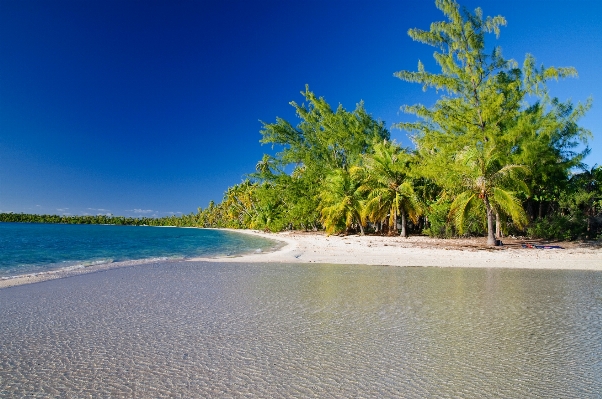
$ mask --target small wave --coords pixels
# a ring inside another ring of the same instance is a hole
[[[9,280],[23,278],[28,278],[48,276],[56,274],[60,274],[97,267],[97,266],[110,265],[114,267],[123,267],[149,263],[154,263],[164,261],[178,261],[185,260],[185,257],[179,256],[172,256],[170,257],[157,257],[138,259],[121,260],[117,261],[113,259],[106,259],[83,261],[64,261],[61,263],[71,263],[67,266],[53,267],[51,266],[45,270],[14,275],[4,276],[0,277],[0,280]],[[49,265],[45,265],[47,268]]]
[[[5,280],[27,277],[35,277],[58,273],[63,272],[67,272],[90,267],[95,266],[113,263],[114,259],[99,259],[101,260],[77,261],[62,261],[59,267],[53,267],[52,264],[42,266],[46,269],[44,270],[0,277],[0,279]],[[29,267],[40,267],[40,265],[32,265]],[[70,263],[66,267],[64,263]],[[28,265],[22,265],[26,267]]]
[[[153,262],[175,261],[201,257],[239,256],[259,252],[264,253],[273,251],[274,241],[227,231],[166,227],[159,229],[142,229],[131,226],[65,225],[0,225],[5,237],[15,238],[6,245],[11,250],[0,253],[0,280],[8,280],[23,277],[32,277],[47,276],[52,278],[67,274],[77,274],[107,268]]]

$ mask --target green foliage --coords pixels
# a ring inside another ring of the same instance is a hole
[[[434,59],[442,71],[438,74],[427,72],[422,63],[418,62],[418,72],[400,71],[395,75],[403,80],[421,84],[423,89],[434,88],[445,92],[432,108],[420,104],[403,107],[404,111],[418,117],[417,121],[396,125],[412,133],[421,160],[420,173],[456,196],[450,208],[450,216],[461,233],[469,217],[479,211],[486,216],[489,245],[495,245],[494,220],[509,216],[515,226],[524,227],[528,220],[521,201],[530,196],[531,188],[542,190],[541,177],[565,175],[584,155],[574,153],[570,150],[587,138],[588,132],[578,127],[576,121],[589,108],[588,104],[575,107],[549,99],[545,81],[577,75],[574,68],[536,68],[534,58],[528,54],[521,71],[514,61],[504,59],[499,46],[486,53],[485,38],[487,33],[499,34],[506,21],[500,16],[484,18],[479,7],[472,13],[462,9],[454,0],[437,0],[436,4],[448,20],[431,24],[430,30],[411,29],[408,34],[415,40],[435,47]],[[550,161],[540,169],[536,161],[538,152]],[[528,107],[526,100],[527,94],[539,97],[538,103]],[[528,177],[531,167],[536,174],[532,181]]]
[[[199,214],[191,213],[187,215],[177,216],[173,215],[160,218],[155,218],[143,217],[137,218],[108,215],[46,215],[15,213],[0,213],[0,222],[27,223],[73,224],[101,224],[120,225],[143,226],[166,226],[187,227],[198,226],[199,220]]]
[[[433,237],[444,238],[450,238],[455,235],[455,231],[453,225],[449,220],[448,216],[451,208],[451,202],[444,198],[440,198],[440,200],[431,204],[426,210],[429,225],[430,226],[423,230],[423,234]]]
[[[520,172],[525,170],[523,166],[503,164],[499,159],[499,154],[495,146],[488,146],[487,150],[470,148],[459,154],[456,158],[466,168],[458,168],[462,181],[462,185],[466,190],[457,195],[451,206],[450,213],[459,232],[463,234],[465,223],[471,212],[485,214],[490,210],[510,216],[517,226],[524,227],[527,223],[527,218],[520,201],[514,192],[509,190],[508,187],[520,187],[524,193],[528,190],[521,179]]]
[[[557,211],[534,221],[527,231],[529,236],[538,238],[571,240],[576,239],[599,239],[602,232],[602,168],[597,165],[590,169],[584,168],[582,172],[574,174],[569,180],[565,182],[564,189],[558,193],[557,205]]]
[[[260,229],[267,231],[279,231],[283,229],[286,223],[282,216],[283,201],[279,194],[279,191],[274,189],[273,185],[269,183],[264,183],[258,187],[256,194],[256,200],[254,206],[254,211],[251,222],[247,224],[250,228]]]
[[[291,164],[304,166],[306,175],[322,177],[334,169],[347,169],[352,165],[357,164],[362,155],[370,151],[371,146],[374,140],[383,140],[389,138],[389,133],[382,122],[375,121],[364,109],[363,103],[359,103],[354,111],[349,112],[339,105],[335,111],[322,97],[318,97],[306,87],[305,91],[301,93],[308,103],[299,105],[294,101],[290,103],[295,109],[297,115],[300,120],[296,127],[281,118],[277,118],[276,123],[263,123],[261,143],[278,147],[281,151],[276,155],[274,164],[282,168]]]
[[[327,231],[340,231],[343,225],[347,226],[346,220],[333,221],[335,213],[323,210],[329,200],[324,198],[323,191],[325,186],[334,185],[335,176],[340,176],[362,162],[362,157],[373,151],[373,142],[388,139],[390,134],[384,127],[384,123],[376,121],[365,111],[363,104],[359,103],[354,111],[349,112],[340,105],[335,110],[321,97],[317,97],[306,85],[306,90],[302,93],[308,104],[291,103],[300,121],[296,126],[278,117],[275,123],[263,123],[261,143],[277,147],[280,151],[274,157],[266,155],[257,165],[257,172],[252,177],[259,180],[273,182],[272,188],[281,200],[281,225],[290,228],[314,229],[319,227],[323,221],[328,220]],[[283,171],[294,165],[294,171],[290,176]]]
[[[586,231],[586,226],[583,221],[566,215],[551,215],[551,216],[540,219],[534,222],[527,230],[528,237],[536,238],[551,239],[568,240],[572,240],[583,237]]]
[[[443,238],[449,238],[457,236],[479,236],[487,233],[487,228],[478,212],[465,214],[461,230],[458,231],[457,224],[450,215],[452,215],[452,202],[444,194],[437,201],[430,204],[425,212],[428,222],[428,227],[423,230],[422,233],[432,237]],[[476,201],[475,207],[483,207],[482,202]]]
[[[352,167],[349,171],[342,169],[335,169],[327,176],[324,182],[324,187],[320,193],[320,204],[322,221],[328,234],[336,234],[348,231],[354,224],[359,228],[362,234],[364,234],[363,226],[365,221],[363,213],[364,206],[362,193],[360,188],[362,183],[364,171],[361,167]]]
[[[422,210],[413,188],[412,182],[409,176],[411,156],[394,142],[383,141],[375,144],[373,153],[365,155],[365,164],[366,176],[359,190],[366,194],[363,213],[373,221],[383,220],[388,218],[389,232],[394,234],[397,230],[397,216],[402,215],[402,235],[406,236],[406,215],[415,223]]]
[[[310,179],[304,179],[301,171],[297,170],[292,176],[281,180],[287,183],[280,187],[277,191],[282,197],[285,204],[284,209],[284,216],[288,227],[293,229],[314,230],[321,227],[320,222],[319,200],[318,196],[314,194],[317,190]]]

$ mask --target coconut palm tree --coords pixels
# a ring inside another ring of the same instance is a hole
[[[421,210],[411,182],[408,177],[409,167],[409,155],[394,142],[383,141],[374,145],[374,153],[366,156],[366,162],[367,178],[360,188],[362,192],[368,193],[368,199],[365,205],[365,213],[372,221],[383,220],[388,216],[389,232],[395,234],[397,230],[397,216],[401,215],[401,236],[407,237],[407,223],[406,216],[416,223]]]
[[[518,174],[526,171],[523,165],[505,164],[502,160],[494,145],[490,145],[486,148],[472,147],[466,149],[456,157],[456,164],[462,172],[462,185],[465,190],[458,194],[452,203],[450,213],[459,232],[463,233],[464,223],[469,213],[474,211],[479,212],[484,210],[487,218],[488,245],[493,246],[497,244],[494,228],[494,221],[497,213],[502,213],[511,217],[514,223],[519,227],[524,227],[528,220],[520,200],[511,188],[517,188],[527,193],[528,189],[523,180],[519,178]]]
[[[255,210],[255,205],[256,201],[255,194],[257,190],[258,184],[245,179],[245,181],[228,188],[224,195],[224,198],[221,205],[225,211],[225,215],[228,219],[228,222],[232,224],[232,227],[242,228],[247,226],[253,217]]]
[[[363,198],[360,188],[363,178],[363,169],[357,166],[353,166],[348,171],[343,169],[335,169],[329,173],[324,181],[324,186],[320,193],[321,221],[324,224],[327,234],[339,233],[344,230],[348,231],[354,223],[359,226],[361,234],[364,235]]]

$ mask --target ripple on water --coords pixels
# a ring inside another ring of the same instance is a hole
[[[598,397],[602,389],[602,273],[590,272],[375,267],[323,265],[256,265],[185,262],[126,268],[0,290],[0,397],[306,397],[335,398],[358,397],[558,397]]]

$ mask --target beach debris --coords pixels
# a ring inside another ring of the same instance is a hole
[[[256,249],[255,252],[257,254],[262,253],[262,249]]]
[[[522,244],[522,248],[539,249],[564,249],[563,247],[556,245],[540,245],[530,244],[526,243],[528,244]]]

